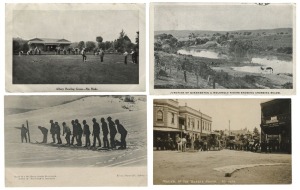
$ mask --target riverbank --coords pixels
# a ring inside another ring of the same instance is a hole
[[[230,89],[291,89],[293,85],[292,65],[287,68],[288,72],[283,71],[284,64],[278,63],[279,68],[274,67],[273,72],[266,70],[266,66],[257,63],[243,62],[235,62],[224,59],[197,57],[190,55],[171,54],[160,51],[155,52],[155,88],[160,89],[221,89],[225,88]],[[277,64],[271,61],[273,60],[269,60],[269,64]],[[257,70],[252,71],[253,67]]]

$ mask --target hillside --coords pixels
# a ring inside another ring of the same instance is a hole
[[[37,126],[42,126],[49,129],[50,125],[49,121],[52,119],[58,122],[62,128],[61,122],[65,121],[71,127],[71,120],[77,119],[81,122],[85,119],[92,132],[92,118],[96,118],[99,123],[101,117],[106,118],[111,115],[112,120],[119,119],[121,124],[128,130],[127,141],[128,149],[124,151],[113,151],[107,152],[105,159],[110,160],[118,155],[123,155],[121,159],[132,159],[132,156],[139,156],[146,155],[147,130],[146,119],[147,117],[146,102],[143,97],[135,96],[135,103],[124,102],[123,99],[111,97],[91,96],[60,105],[16,114],[8,115],[5,116],[5,150],[6,166],[19,166],[38,167],[46,165],[55,167],[60,166],[74,166],[74,164],[81,166],[86,166],[97,165],[100,159],[96,159],[97,152],[82,149],[74,151],[74,149],[64,148],[64,151],[60,148],[35,144],[20,143],[20,130],[15,128],[20,126],[28,120],[30,131],[31,142],[42,142],[42,135]],[[31,156],[41,154],[48,159],[42,162]],[[50,134],[48,134],[48,143],[52,142]],[[70,160],[66,158],[66,154],[75,159]],[[145,160],[137,162],[142,165],[146,163]],[[103,161],[97,166],[102,166],[107,162]],[[61,136],[64,145],[66,143],[65,138]],[[91,158],[83,156],[87,154],[92,155]],[[116,139],[120,140],[120,135],[116,135]],[[102,131],[101,133],[101,142],[102,140]],[[83,143],[86,143],[82,137]],[[115,163],[112,160],[110,164]],[[91,142],[93,140],[91,135]]]
[[[188,37],[189,34],[193,33],[197,36],[203,36],[207,35],[211,36],[216,33],[225,34],[228,32],[231,34],[233,33],[237,33],[252,32],[253,34],[260,33],[260,34],[265,33],[266,35],[270,35],[274,34],[281,33],[281,32],[285,34],[288,33],[288,34],[292,34],[293,30],[292,28],[277,28],[275,29],[266,29],[248,30],[244,30],[226,31],[219,31],[201,30],[170,30],[158,31],[154,31],[154,35],[157,35],[165,33],[165,34],[169,34],[173,35],[176,39],[184,38]]]

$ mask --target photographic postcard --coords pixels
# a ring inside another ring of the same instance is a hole
[[[208,4],[202,3],[150,3],[150,73],[151,80],[150,89],[151,94],[178,95],[284,95],[295,94],[296,90],[295,69],[296,58],[295,49],[295,4],[274,4],[264,3],[252,4],[222,3]]]
[[[127,91],[138,92],[145,91],[145,4],[6,4],[6,91],[11,92],[74,92],[78,91],[87,92],[105,92],[109,91],[118,92]]]
[[[221,184],[292,184],[292,147],[291,99],[154,99],[153,104],[153,181],[154,185]]]
[[[147,103],[146,96],[131,96],[120,95],[106,96],[5,96],[4,120],[5,152],[5,186],[10,187],[67,187],[110,186],[147,186]]]

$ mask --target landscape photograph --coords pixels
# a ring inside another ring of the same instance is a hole
[[[293,4],[187,4],[174,4],[158,3],[152,5],[153,23],[153,31],[154,35],[153,44],[154,89],[294,89],[294,84],[295,71],[294,42],[294,10],[295,8]]]
[[[57,96],[5,96],[4,116],[5,156],[5,174],[6,186],[47,186],[127,186],[145,186],[147,182],[147,127],[146,123],[147,113],[147,103],[146,96],[131,96],[127,95],[101,96]],[[131,175],[130,179],[125,175]]]

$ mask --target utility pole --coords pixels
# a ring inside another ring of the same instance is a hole
[[[230,128],[230,119],[229,122],[229,135],[231,135]]]

